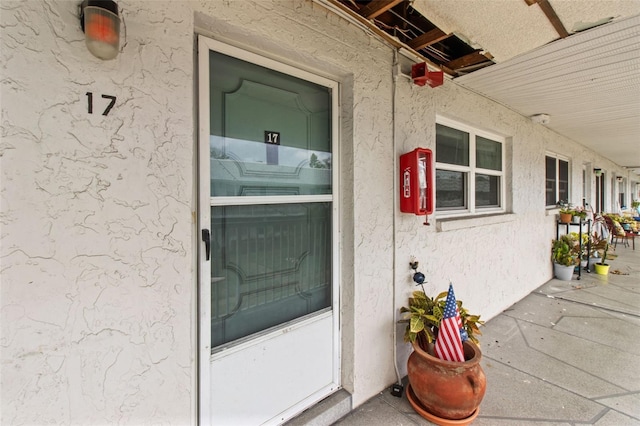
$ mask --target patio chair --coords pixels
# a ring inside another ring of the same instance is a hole
[[[637,235],[633,232],[624,230],[620,224],[609,217],[604,216],[604,218],[611,234],[611,242],[614,246],[614,250],[617,246],[618,240],[622,240],[625,247],[629,247],[629,240],[631,240],[633,250],[635,250],[635,238]]]

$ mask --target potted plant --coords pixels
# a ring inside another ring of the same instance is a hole
[[[483,322],[478,315],[470,314],[460,301],[455,302],[460,320],[460,339],[466,338],[462,344],[464,355],[464,361],[449,361],[439,358],[436,354],[437,341],[443,321],[450,325],[451,318],[447,317],[445,312],[450,312],[451,305],[447,309],[447,303],[453,293],[452,286],[449,291],[441,293],[434,298],[430,297],[424,291],[415,291],[409,299],[409,306],[399,309],[406,316],[400,321],[407,323],[404,340],[414,346],[407,365],[410,386],[407,390],[407,398],[415,410],[426,419],[436,424],[468,424],[478,415],[478,408],[486,389],[486,379],[480,363],[481,357],[477,336],[481,334],[479,327]]]
[[[561,200],[556,204],[560,207],[559,214],[559,218],[561,223],[570,223],[573,215],[573,210],[570,206],[568,202]]]
[[[600,262],[595,263],[595,270],[596,274],[603,275],[607,275],[609,271],[609,267],[610,267],[606,262],[609,245],[608,241],[604,240],[603,249],[603,254],[602,258]]]
[[[580,255],[580,251],[578,242],[575,237],[570,234],[561,235],[557,240],[552,240],[552,259],[554,267],[554,276],[560,280],[571,281],[575,267],[579,263]]]
[[[622,227],[624,231],[631,231],[631,225],[634,221],[633,217],[629,215],[626,214],[621,216],[619,222]]]
[[[587,216],[587,211],[582,206],[578,206],[572,211],[572,215],[573,219],[577,219],[577,223],[579,223],[585,220]]]
[[[439,294],[434,298],[429,297],[423,290],[413,292],[412,297],[409,298],[409,307],[401,307],[400,312],[406,314],[405,318],[399,322],[408,323],[405,330],[404,341],[411,343],[418,341],[421,347],[426,348],[435,341],[440,324],[443,318],[443,313],[445,308],[447,292],[446,291]],[[480,320],[480,316],[471,314],[468,311],[463,305],[462,301],[457,300],[457,305],[463,329],[467,334],[467,338],[477,345],[480,344],[477,336],[482,334],[479,328],[485,322]]]
[[[590,239],[589,235],[585,233],[586,234],[582,234],[581,241],[581,246],[578,248],[581,248],[578,253],[579,254],[580,266],[582,268],[586,267],[588,263],[590,254],[589,245]],[[580,241],[580,234],[576,232],[571,232],[571,237],[577,241]]]
[[[603,251],[608,243],[607,238],[602,237],[599,233],[595,232],[589,236],[590,242],[589,261],[590,265],[594,265],[602,260],[600,255]]]

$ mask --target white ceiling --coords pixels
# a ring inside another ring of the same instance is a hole
[[[571,36],[561,39],[537,3],[530,6],[523,0],[414,0],[414,7],[445,32],[460,34],[468,39],[473,46],[491,53],[496,64],[457,78],[456,82],[503,104],[526,116],[544,113],[550,116],[549,128],[595,151],[619,165],[631,168],[640,174],[640,0],[548,0]],[[604,21],[608,23],[579,32],[582,26]]]

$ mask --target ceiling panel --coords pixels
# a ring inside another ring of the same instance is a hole
[[[545,45],[506,61],[457,78],[456,82],[474,91],[504,104],[526,116],[542,113],[552,116],[548,127],[590,148],[620,165],[630,167],[640,166],[640,15],[606,24]]]
[[[445,32],[463,34],[473,46],[487,50],[492,54],[496,62],[501,62],[519,54],[530,50],[557,39],[558,34],[538,6],[529,6],[522,0],[494,0],[490,1],[446,0],[414,0],[414,7]]]

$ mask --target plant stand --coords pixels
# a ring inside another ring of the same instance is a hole
[[[565,223],[557,220],[556,235],[556,239],[559,239],[560,235],[560,231],[561,227],[565,227],[565,232],[566,234],[570,233],[571,226],[579,226],[579,242],[580,252],[582,253],[583,246],[582,241],[583,229],[583,225],[587,225],[587,235],[589,235],[587,246],[587,252],[591,252],[591,220],[589,219],[585,221],[581,219],[579,223]],[[591,273],[590,264],[590,260],[588,260],[587,264],[584,268],[587,272]],[[579,266],[577,280],[581,280],[581,271],[583,268]]]

